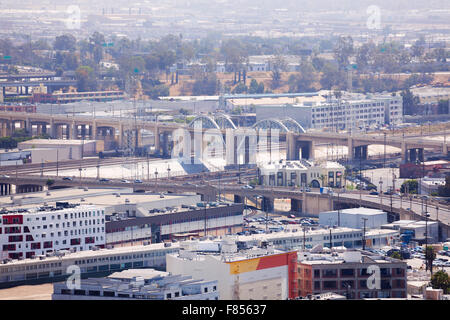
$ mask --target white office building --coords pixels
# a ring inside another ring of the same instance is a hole
[[[92,205],[73,205],[67,208],[60,207],[44,206],[31,209],[4,210],[0,212],[0,256],[3,260],[7,258],[14,259],[29,258],[60,250],[67,250],[78,251],[89,250],[95,247],[101,247],[105,245],[106,238],[105,233],[105,215],[104,208]]]
[[[330,97],[328,92],[321,91],[316,94],[323,98],[313,97],[309,99],[312,101],[304,100],[301,103],[289,104],[256,105],[256,113],[257,121],[268,119],[273,119],[275,115],[279,115],[279,119],[288,117],[294,119],[304,128],[325,129],[356,130],[368,128],[374,128],[386,125],[397,125],[403,123],[402,97],[398,95],[394,96],[390,95],[367,95],[348,93],[344,93],[340,99],[337,99],[333,96]]]

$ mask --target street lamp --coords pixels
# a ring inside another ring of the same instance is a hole
[[[157,181],[158,177],[158,173],[157,168],[154,173],[155,175],[155,190],[157,187],[157,183],[158,179]]]
[[[380,198],[380,204],[382,207],[382,187],[383,181],[381,176],[379,182],[380,188],[379,192]]]
[[[167,168],[168,176],[168,180],[170,180],[170,172],[171,170],[168,164]]]

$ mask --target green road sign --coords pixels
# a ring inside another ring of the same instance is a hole
[[[134,71],[134,73],[139,73],[139,69],[137,68],[135,68]]]
[[[3,59],[8,60],[12,59],[11,58],[11,56],[4,56]]]

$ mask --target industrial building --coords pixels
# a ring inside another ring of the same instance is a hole
[[[383,229],[398,230],[400,234],[404,238],[404,242],[415,241],[421,244],[425,243],[426,235],[428,239],[428,243],[437,243],[439,238],[439,229],[438,222],[434,221],[424,221],[404,220],[400,220],[389,224],[382,225],[380,228]]]
[[[243,215],[244,205],[231,203],[205,203],[201,202],[195,205],[189,205],[174,206],[151,210],[146,214],[142,216],[133,218],[125,215],[116,215],[109,220],[106,225],[107,241],[108,244],[119,245],[131,242],[151,241],[152,243],[176,239],[186,239],[210,235],[215,236],[220,236],[228,234],[233,234],[242,231],[243,225]]]
[[[92,278],[80,280],[80,288],[69,288],[67,282],[57,283],[54,284],[54,292],[52,295],[52,300],[219,300],[219,293],[216,281],[193,280],[190,276],[177,275],[173,275],[167,272],[159,271],[152,269],[128,269],[120,272],[116,272],[105,278]]]
[[[287,250],[310,249],[317,245],[330,248],[330,247],[361,248],[363,245],[363,239],[365,239],[365,246],[368,248],[380,248],[388,245],[392,245],[398,238],[399,234],[399,230],[377,229],[366,230],[365,235],[362,229],[354,229],[335,226],[331,228],[322,228],[300,227],[276,232],[248,235],[242,235],[238,237],[239,245],[245,247],[249,248],[263,242],[267,242],[271,244],[276,248],[283,250]]]
[[[179,251],[179,243],[168,244],[158,243],[154,244],[111,248],[110,246],[93,250],[80,251],[74,252],[64,252],[50,253],[37,259],[12,260],[0,261],[0,287],[52,281],[62,281],[72,274],[71,268],[75,265],[79,267],[81,275],[94,276],[103,276],[107,274],[121,270],[133,268],[154,268],[163,269],[166,263],[166,254]]]
[[[344,296],[348,299],[381,298],[407,298],[407,263],[400,260],[359,251],[345,251],[342,253],[315,253],[312,249],[311,252],[299,252],[298,259],[298,270],[299,296],[304,297],[325,293],[330,291]],[[379,271],[379,277],[374,280],[370,276],[374,273],[378,274]]]
[[[18,150],[45,149],[54,149],[58,150],[58,153],[54,152],[49,153],[48,157],[40,159],[36,159],[34,162],[48,161],[55,162],[59,160],[64,160],[69,159],[74,160],[81,159],[84,157],[96,155],[99,152],[104,151],[104,142],[100,140],[72,140],[50,139],[33,139],[18,143]]]
[[[313,162],[305,159],[292,161],[282,160],[259,164],[258,166],[260,170],[260,184],[267,186],[310,186],[315,188],[324,187],[342,187],[344,183],[343,179],[343,175],[345,171],[345,167],[336,162],[324,161],[326,162]]]
[[[3,209],[0,213],[0,241],[1,245],[0,250],[0,258],[19,259],[35,257],[51,252],[62,250],[82,251],[104,246],[106,242],[105,225],[105,215],[104,208],[91,205],[72,205],[62,204],[58,206],[43,206],[30,209],[23,209],[9,210]]]
[[[383,225],[388,223],[387,213],[381,210],[361,207],[357,208],[353,208],[323,212],[319,213],[319,224],[325,226],[338,226],[356,229],[363,229],[364,227],[367,229],[374,229],[379,228]]]
[[[220,299],[225,300],[280,300],[293,299],[297,297],[297,251],[281,251],[265,246],[239,250],[234,240],[224,239],[223,241],[207,242],[186,242],[181,244],[182,248],[178,253],[166,255],[166,271],[176,274],[181,273],[191,276],[196,279],[218,280]]]

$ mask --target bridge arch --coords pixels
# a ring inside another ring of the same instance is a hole
[[[256,122],[252,127],[252,128],[257,129],[261,129],[265,130],[272,129],[277,129],[281,132],[285,132],[285,133],[289,132],[289,130],[287,126],[280,120],[276,119],[266,119]]]
[[[190,122],[188,126],[191,128],[194,128],[195,123],[199,121],[201,121],[202,127],[204,129],[220,129],[220,127],[217,123],[211,116],[205,115],[201,115],[197,116]]]
[[[215,116],[215,121],[220,128],[221,129],[237,129],[236,125],[234,123],[229,116],[229,115],[224,114],[220,113],[216,115]]]
[[[288,128],[290,132],[301,133],[306,133],[306,130],[295,120],[291,118],[287,118],[280,121]]]

